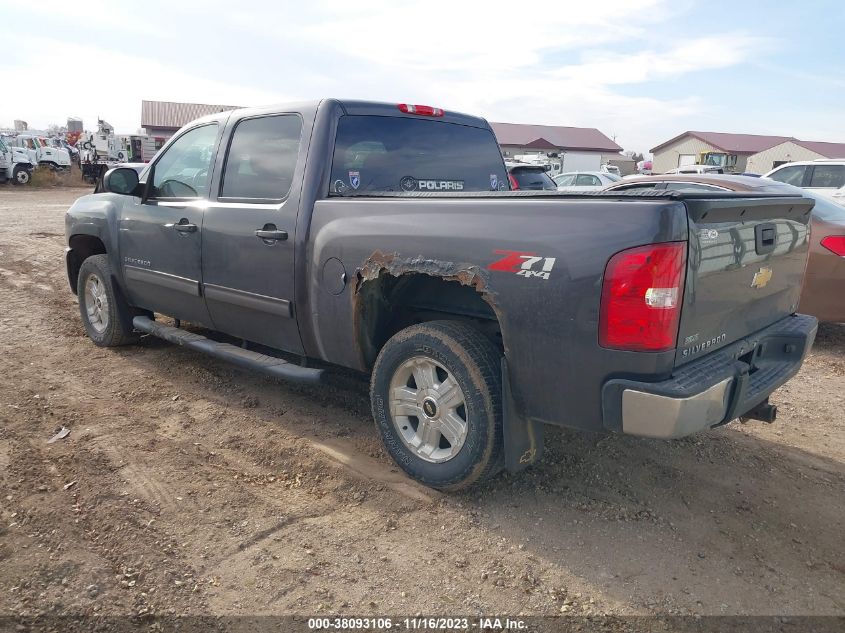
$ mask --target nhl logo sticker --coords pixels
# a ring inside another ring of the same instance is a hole
[[[356,190],[360,187],[360,175],[359,171],[349,171],[349,182],[351,187]]]

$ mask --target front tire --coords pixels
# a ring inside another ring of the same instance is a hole
[[[408,475],[426,485],[443,490],[459,490],[495,475],[503,466],[503,447],[500,352],[484,334],[466,324],[452,321],[435,321],[409,327],[394,335],[381,350],[373,369],[370,394],[374,418],[387,450],[396,462]]]
[[[13,175],[12,182],[16,185],[24,185],[28,184],[31,180],[32,175],[31,170],[21,166],[16,166],[13,171]]]
[[[80,269],[77,284],[77,292],[82,322],[90,339],[98,346],[109,347],[131,344],[138,340],[138,335],[132,330],[131,317],[136,311],[128,305],[114,287],[111,267],[107,255],[97,255],[86,258]]]

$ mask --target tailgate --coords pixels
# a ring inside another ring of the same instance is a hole
[[[679,331],[676,365],[684,364],[757,331],[794,312],[798,304],[809,248],[809,224],[813,199],[799,197],[736,197],[685,198],[689,219],[689,242],[687,276]]]

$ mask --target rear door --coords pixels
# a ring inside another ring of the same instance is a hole
[[[715,194],[708,200],[703,193],[685,201],[689,218],[689,247],[684,300],[679,331],[677,363],[684,363],[755,332],[794,312],[798,305],[809,246],[809,223],[813,200],[801,197],[767,197],[745,198],[738,195]]]
[[[203,213],[208,198],[208,182],[220,132],[218,123],[206,123],[187,130],[171,143],[157,159],[148,173],[148,198],[120,196],[123,205],[119,227],[119,246],[126,288],[131,304],[178,318],[207,325],[210,320],[201,291],[201,253]]]
[[[301,181],[307,143],[303,142],[303,117],[295,111],[250,117],[232,121],[220,179],[205,215],[202,254],[204,295],[215,329],[247,340],[296,353],[303,351],[297,326],[294,298],[294,256],[296,220],[299,206]]]

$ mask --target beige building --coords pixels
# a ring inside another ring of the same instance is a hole
[[[653,172],[660,174],[681,166],[700,163],[702,153],[711,152],[727,154],[735,172],[747,172],[763,174],[782,164],[795,161],[845,157],[845,143],[837,143],[804,141],[791,137],[688,131],[651,149],[653,156]]]
[[[622,148],[596,128],[582,128],[563,126],[535,125],[491,122],[491,124],[505,158],[512,160],[518,156],[541,154],[547,158],[552,168],[552,175],[563,172],[574,171],[598,171],[603,164],[609,163],[618,166],[623,173],[633,173],[635,167],[632,161],[621,154]]]

